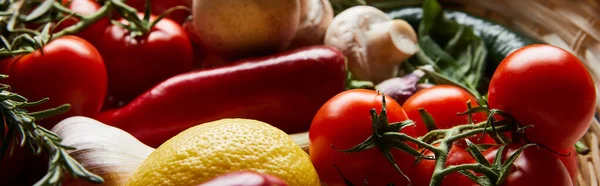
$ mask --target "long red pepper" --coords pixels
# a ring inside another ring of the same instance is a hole
[[[332,48],[320,46],[300,49],[273,56],[245,60],[223,67],[213,69],[194,71],[173,77],[161,83],[138,97],[130,103],[121,108],[104,112],[99,115],[97,119],[107,124],[118,127],[130,133],[146,144],[155,147],[187,128],[207,122],[224,118],[243,118],[254,119],[266,122],[289,133],[303,132],[308,130],[313,117],[323,103],[336,94],[344,90],[346,75],[345,60],[343,55],[337,50]]]

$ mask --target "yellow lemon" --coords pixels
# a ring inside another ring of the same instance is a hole
[[[284,132],[266,123],[254,120],[244,119],[224,119],[199,125],[185,130],[158,147],[140,166],[127,182],[127,186],[140,186],[179,185],[184,186],[197,185],[219,175],[238,170],[252,170],[269,174],[279,177],[291,186],[307,186],[320,185],[317,173],[312,164],[308,155]]]

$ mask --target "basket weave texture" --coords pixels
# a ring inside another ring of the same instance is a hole
[[[581,61],[586,65],[595,82],[597,94],[599,93],[600,80],[600,1],[596,0],[491,0],[453,0],[450,2],[460,4],[460,10],[479,16],[484,17],[505,25],[539,40],[565,49],[578,56]],[[599,147],[600,123],[595,118],[588,132],[582,140],[591,148],[591,153],[587,155],[579,155],[579,164],[580,174],[577,180],[579,186],[598,186],[600,182],[600,152]],[[600,105],[600,99],[597,99],[597,105]],[[600,107],[596,107],[599,112]]]
[[[560,47],[576,55],[588,69],[595,83],[597,96],[597,113],[600,113],[600,67],[600,0],[440,0],[443,5],[449,5],[449,9],[457,9],[477,16],[486,18],[511,28],[539,41]],[[600,186],[600,123],[596,117],[592,122],[590,128],[582,140],[592,151],[587,155],[578,155],[580,173],[577,179],[577,186]],[[308,151],[308,132],[290,135],[304,150]],[[419,0],[404,0],[406,5],[413,5],[420,4]],[[372,3],[379,0],[367,0]]]

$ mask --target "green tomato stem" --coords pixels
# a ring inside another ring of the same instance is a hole
[[[115,7],[123,17],[132,23],[136,28],[137,29],[144,34],[149,32],[150,30],[149,24],[138,17],[138,11],[134,8],[125,4],[122,0],[110,0],[107,2],[111,2],[113,3]]]
[[[501,126],[496,126],[495,129],[490,127],[491,128],[478,128],[464,132],[461,133],[457,135],[452,136],[446,139],[446,141],[453,142],[454,142],[461,139],[467,138],[474,135],[480,134],[485,132],[486,133],[490,134],[494,133],[494,130],[497,133],[502,132],[506,132],[514,130],[514,126],[510,125],[499,125]]]
[[[575,145],[576,152],[579,154],[585,155],[589,154],[591,150],[590,149],[590,148],[585,145],[582,141],[578,141]]]
[[[498,178],[499,176],[496,171],[493,170],[489,167],[487,167],[479,163],[475,163],[471,164],[465,164],[448,166],[448,167],[437,172],[437,176],[441,177],[442,178],[452,173],[464,170],[471,170],[475,172],[484,174],[489,177],[492,178]]]
[[[53,5],[53,7],[57,9],[59,11],[63,13],[67,14],[71,16],[76,16],[74,17],[82,18],[83,16],[70,10],[70,9],[64,6],[59,2],[55,2]]]
[[[452,142],[446,141],[442,141],[436,149],[440,151],[439,152],[431,151],[435,153],[436,157],[436,162],[434,171],[430,184],[430,186],[440,186],[442,183],[443,179],[445,176],[442,171],[443,171],[448,157],[448,152],[450,151],[452,144]]]
[[[431,145],[420,140],[407,135],[403,133],[395,132],[386,132],[382,134],[383,137],[387,137],[399,139],[403,141],[408,141],[416,144],[422,147],[431,151],[435,154],[441,153],[440,149],[437,148]]]
[[[105,5],[101,7],[98,11],[93,14],[85,16],[82,16],[78,22],[74,25],[71,26],[64,29],[59,32],[52,34],[52,38],[58,38],[66,35],[70,35],[75,34],[82,31],[86,28],[88,27],[102,18],[105,17],[109,14],[112,9],[112,5],[111,1],[107,1]]]

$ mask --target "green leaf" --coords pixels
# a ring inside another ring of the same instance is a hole
[[[419,67],[417,68],[421,70],[422,70],[429,79],[437,84],[444,84],[457,86],[462,88],[466,90],[472,94],[476,97],[479,97],[480,95],[476,90],[468,87],[451,78],[446,76],[443,74],[438,73],[430,69]]]
[[[45,110],[41,111],[35,112],[30,113],[29,115],[33,117],[37,120],[42,120],[42,119],[66,113],[70,108],[70,104],[64,104],[58,107]]]
[[[44,98],[37,101],[33,102],[25,102],[21,104],[20,104],[16,106],[20,108],[29,107],[36,106],[41,104],[49,100],[49,98]]]
[[[436,0],[425,0],[423,4],[423,18],[418,28],[419,40],[419,45],[422,51],[429,59],[423,58],[422,55],[417,57],[421,64],[430,64],[433,62],[436,70],[445,77],[466,87],[473,90],[477,89],[484,72],[485,60],[487,56],[487,52],[484,41],[473,32],[472,28],[461,25],[456,22],[446,18],[440,5]]]
[[[430,114],[423,108],[419,108],[418,110],[420,115],[424,122],[427,128],[428,132],[437,129],[437,125],[436,127],[434,120]]]
[[[36,19],[42,16],[48,12],[52,7],[55,1],[53,0],[46,0],[42,3],[28,15],[25,17],[25,21],[31,21]]]
[[[497,150],[497,152],[493,162],[493,167],[501,167],[502,165],[502,159],[506,145],[504,145],[500,146]]]
[[[390,123],[389,126],[388,126],[391,131],[399,131],[406,127],[410,126],[414,126],[415,125],[414,121],[410,120],[406,120],[401,122]]]
[[[496,184],[501,185],[504,181],[510,175],[513,165],[514,161],[518,158],[525,149],[532,146],[535,146],[535,144],[527,144],[521,147],[506,159],[506,161],[501,165],[500,172],[500,179],[499,177]],[[502,156],[501,153],[500,155],[496,155],[498,156]],[[493,165],[496,166],[496,165],[497,164]]]
[[[377,145],[373,136],[371,136],[361,143],[349,149],[345,150],[340,150],[336,149],[332,144],[332,147],[333,149],[344,153],[350,153],[359,152],[377,147]]]
[[[476,145],[472,143],[469,139],[465,139],[465,140],[467,144],[467,151],[469,151],[476,161],[484,166],[488,167],[491,166],[491,165],[484,156]]]

